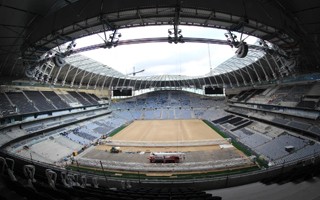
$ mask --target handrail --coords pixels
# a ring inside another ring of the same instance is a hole
[[[195,183],[218,182],[222,180],[235,179],[254,176],[259,178],[255,178],[254,181],[260,180],[264,177],[272,176],[272,174],[278,175],[293,167],[302,167],[315,164],[320,164],[320,153],[310,155],[299,159],[286,162],[280,165],[275,165],[267,168],[263,168],[259,170],[241,173],[222,175],[210,175],[203,177],[183,178],[170,178],[170,182],[167,178],[148,179],[134,178],[130,177],[130,178],[123,176],[124,177],[108,176],[108,180],[118,181],[127,180],[134,182],[138,182],[146,184],[154,183],[155,184],[163,183],[170,184]],[[53,170],[62,173],[62,172],[66,173],[69,171],[64,166],[60,166],[42,162],[29,159],[12,153],[7,151],[0,151],[0,156],[7,156],[25,163],[28,164],[32,164],[37,167],[41,167]],[[105,179],[103,175],[98,175],[88,171],[88,172],[81,171],[81,175],[96,176],[101,180]],[[78,173],[73,171],[72,173]]]

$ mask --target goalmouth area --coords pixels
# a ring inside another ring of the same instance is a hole
[[[102,168],[109,171],[130,173],[138,172],[144,174],[154,174],[166,176],[174,174],[192,174],[196,173],[230,171],[228,170],[252,168],[256,165],[242,152],[234,147],[229,140],[223,137],[204,122],[198,119],[193,119],[189,120],[138,120],[133,122],[123,129],[111,137],[109,137],[103,142],[96,146],[91,147],[76,157],[77,164],[82,167],[95,168]],[[148,159],[150,152],[175,152],[184,153],[185,157],[180,163],[150,163]],[[119,153],[111,153],[110,150],[113,146],[122,151]]]

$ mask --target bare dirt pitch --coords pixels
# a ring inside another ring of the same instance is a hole
[[[211,144],[215,141],[218,143],[226,143],[223,137],[222,137],[202,121],[197,119],[193,120],[139,120],[135,121],[118,133],[109,139],[112,143],[99,146],[98,149],[102,150],[106,150],[113,146],[121,146],[121,149],[125,151],[181,151],[185,152],[190,151],[216,150],[219,146]],[[207,141],[213,141],[210,143]]]
[[[186,171],[194,172],[200,166],[208,165],[208,171],[223,170],[224,166],[227,168],[243,168],[254,165],[242,152],[235,148],[226,140],[205,123],[201,120],[195,119],[191,120],[141,120],[135,121],[112,137],[109,137],[107,142],[89,149],[80,154],[78,158],[83,165],[91,166],[91,160],[97,163],[97,161],[103,161],[106,168],[115,169],[116,167],[110,166],[115,163],[123,168],[128,165],[128,172],[136,166],[139,170],[143,170],[151,172],[157,167],[157,173],[162,168],[158,166],[148,162],[148,152],[185,152],[185,160],[174,166],[175,170],[179,172],[179,166],[181,171],[188,172]],[[109,152],[112,146],[120,147],[123,152],[114,154]],[[170,165],[165,165],[164,169]],[[95,166],[99,167],[96,163]]]
[[[119,133],[112,137],[112,141],[113,140],[138,141],[150,141],[154,142],[169,141],[177,142],[181,141],[204,140],[223,139],[220,135],[213,130],[201,120],[194,119],[196,120],[141,120],[135,121],[128,126]]]
[[[195,119],[189,120],[138,120],[133,122],[114,136],[109,138],[110,143],[96,146],[94,150],[101,151],[108,151],[113,146],[120,146],[122,151],[130,152],[169,151],[179,151],[183,152],[196,151],[217,151],[221,149],[220,144],[227,144],[228,142],[220,135],[201,120]],[[238,151],[239,155],[243,155],[242,152]],[[85,157],[89,157],[89,155],[84,155]]]

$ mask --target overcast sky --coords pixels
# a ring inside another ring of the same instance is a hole
[[[161,43],[150,43],[148,44],[141,44],[118,46],[116,48],[106,49],[100,49],[84,52],[82,54],[115,69],[124,74],[128,74],[133,72],[133,68],[134,66],[136,71],[144,69],[144,72],[136,75],[137,76],[164,75],[179,75],[196,76],[206,74],[210,72],[210,61],[212,69],[234,55],[235,49],[227,45],[221,45],[190,43],[177,44]],[[173,26],[154,26],[152,27],[132,28],[119,30],[122,36],[120,40],[140,38],[167,37],[169,28]],[[207,38],[227,40],[224,35],[227,31],[210,28],[205,28],[186,26],[180,26],[180,28],[184,37]],[[77,48],[94,44],[103,43],[104,34],[100,34],[100,38],[97,34],[92,36],[76,40]],[[249,37],[245,41],[251,44],[255,42],[257,38]],[[209,57],[209,50],[211,56]],[[238,33],[238,39],[240,36]]]

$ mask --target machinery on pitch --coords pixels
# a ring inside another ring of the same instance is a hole
[[[149,157],[148,158],[151,164],[152,163],[177,163],[181,162],[185,159],[185,155],[184,153],[176,152],[151,152]]]

